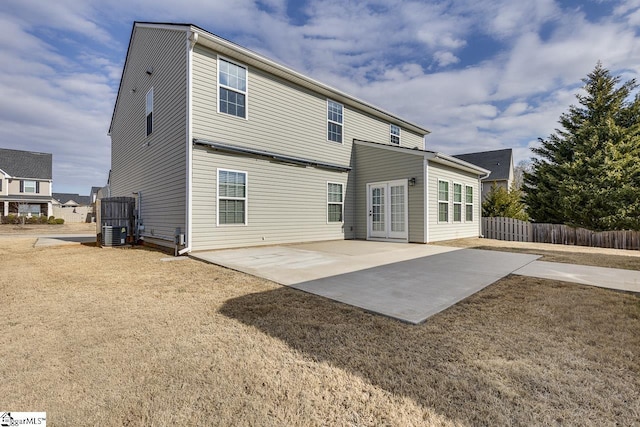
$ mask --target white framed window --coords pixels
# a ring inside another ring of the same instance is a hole
[[[454,183],[453,186],[453,222],[462,222],[462,188],[463,188],[462,184]]]
[[[438,222],[449,222],[449,182],[442,180],[438,180]]]
[[[218,225],[247,225],[247,204],[248,200],[247,195],[247,173],[242,171],[218,169],[217,180],[217,202],[218,210],[217,221]]]
[[[465,186],[465,221],[470,222],[474,221],[473,220],[473,187],[471,186]]]
[[[247,73],[247,67],[230,61],[218,56],[218,112],[247,119],[247,92],[248,88]]]
[[[337,102],[331,100],[327,100],[327,140],[342,143],[343,141],[343,105]]]
[[[154,102],[153,97],[154,96],[153,87],[146,93],[146,136],[149,136],[153,131],[153,106]]]
[[[343,184],[337,183],[327,182],[327,222],[330,223],[339,222],[343,222],[343,211],[344,199]]]
[[[390,124],[390,141],[391,143],[396,145],[400,145],[400,127],[392,124]]]
[[[39,184],[37,181],[29,180],[22,180],[21,183],[21,192],[24,193],[38,193],[39,191]]]

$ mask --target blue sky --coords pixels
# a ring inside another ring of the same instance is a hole
[[[311,1],[263,0],[193,0],[187,3],[165,0],[1,0],[0,11],[0,147],[54,153],[54,191],[88,194],[90,187],[105,185],[110,164],[110,141],[107,133],[133,20],[192,23],[253,50],[433,131],[426,139],[426,148],[451,154],[513,147],[516,162],[530,157],[529,149],[555,130],[559,116],[574,102],[582,80],[598,61],[625,80],[638,77],[640,70],[640,0],[555,1],[471,0],[429,2],[388,0],[357,1],[339,0]]]

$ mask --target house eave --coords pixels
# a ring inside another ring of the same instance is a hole
[[[421,135],[426,136],[430,131],[371,104],[309,77],[269,59],[259,54],[213,34],[196,26],[192,26],[190,30],[198,34],[197,43],[230,57],[235,58],[251,66],[258,68],[320,94],[355,108]]]

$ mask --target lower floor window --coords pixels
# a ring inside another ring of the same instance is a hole
[[[343,184],[337,183],[327,183],[327,218],[328,222],[343,222]]]
[[[245,172],[218,169],[218,224],[247,224],[247,173]]]
[[[470,186],[466,186],[465,189],[466,192],[465,201],[466,212],[465,221],[469,222],[473,221],[473,187]]]

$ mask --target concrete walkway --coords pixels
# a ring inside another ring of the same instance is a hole
[[[446,247],[442,246],[342,240],[336,241],[280,246],[262,247],[190,253],[192,257],[261,277],[308,292],[411,323],[420,323],[430,316],[469,296],[538,258],[534,255]]]
[[[514,274],[533,277],[569,282],[626,291],[640,293],[640,271],[618,269],[550,262],[540,261],[535,261],[515,271]]]

